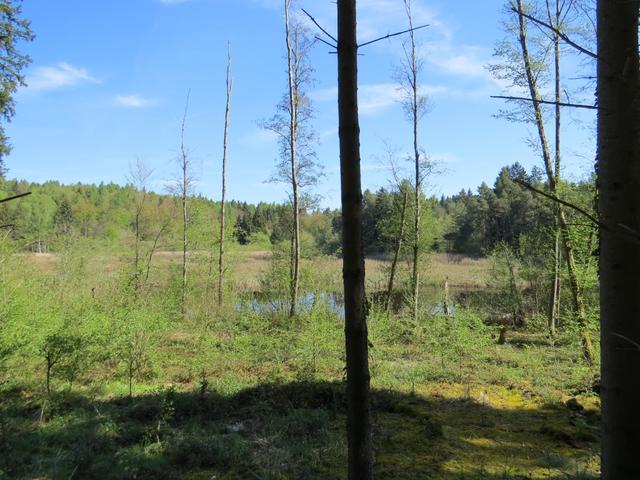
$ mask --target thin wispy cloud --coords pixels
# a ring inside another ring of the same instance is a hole
[[[145,108],[154,105],[155,101],[152,99],[141,96],[136,94],[130,95],[117,95],[115,98],[115,102],[120,106],[131,108]]]
[[[403,88],[397,83],[381,83],[379,84],[368,84],[360,85],[358,89],[359,114],[366,116],[375,116],[381,114],[388,109],[400,103],[404,96]],[[420,87],[420,93],[430,97],[444,95],[455,95],[456,93],[446,86],[442,85],[424,85]],[[312,94],[313,100],[320,102],[337,101],[337,87],[317,91]]]
[[[99,80],[92,76],[87,69],[81,67],[77,67],[65,62],[61,62],[53,66],[47,66],[37,67],[32,74],[26,78],[27,90],[31,92],[38,92],[55,90],[68,87],[72,87],[88,83],[99,83]]]
[[[407,28],[407,18],[403,2],[396,0],[360,0],[358,7],[358,32],[360,43]],[[412,16],[414,25],[429,25],[429,30],[437,32],[438,36],[450,37],[450,31],[438,18],[436,13],[426,6],[425,2],[419,1],[412,1]],[[399,43],[402,41],[397,39],[393,43]]]

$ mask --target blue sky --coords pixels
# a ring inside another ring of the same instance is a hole
[[[194,162],[198,193],[219,199],[227,41],[232,45],[234,85],[229,150],[229,197],[250,202],[286,200],[286,185],[264,182],[272,175],[277,157],[276,139],[258,126],[260,120],[270,117],[286,86],[282,0],[28,0],[23,7],[24,16],[31,20],[36,41],[24,47],[34,61],[27,71],[28,87],[17,94],[17,114],[7,129],[14,151],[7,161],[9,176],[34,181],[57,180],[67,183],[126,182],[129,166],[138,156],[154,169],[153,188],[159,191],[177,174],[176,159],[180,140],[179,129],[187,92],[191,88],[191,101],[186,128],[186,140]],[[501,37],[502,0],[418,0],[414,0],[415,22],[431,25],[418,33],[425,62],[423,85],[430,98],[430,109],[421,126],[422,147],[445,171],[429,181],[428,194],[453,194],[464,188],[475,188],[483,181],[492,183],[500,166],[518,161],[529,168],[541,162],[525,140],[532,135],[529,128],[492,117],[502,105],[488,96],[502,93],[502,85],[491,77],[484,66],[492,61],[493,45]],[[401,50],[400,38],[368,46],[359,59],[363,187],[373,189],[391,184],[385,163],[387,144],[401,154],[411,147],[411,131],[399,104],[394,76]],[[317,152],[327,174],[317,188],[324,206],[339,206],[339,169],[337,128],[336,59],[323,44],[317,44],[311,57],[316,80],[310,92],[316,111],[314,126],[319,138]],[[359,36],[362,42],[407,27],[401,0],[359,0]],[[567,126],[565,144],[566,174],[577,178],[588,174],[592,166],[593,146],[588,117],[582,117],[582,126]],[[335,3],[329,0],[301,0],[298,5],[313,13],[328,30],[335,31]]]

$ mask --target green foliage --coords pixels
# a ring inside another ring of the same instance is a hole
[[[19,43],[32,41],[34,36],[30,28],[30,22],[26,19],[21,18],[22,9],[20,0],[0,0],[0,66],[0,116],[6,122],[10,122],[15,113],[15,102],[13,98],[19,87],[26,85],[23,71],[31,61],[30,57],[19,50]],[[5,171],[3,159],[11,150],[4,128],[0,125],[0,177],[4,177]]]
[[[491,255],[491,259],[490,284],[495,293],[494,313],[499,314],[510,314],[513,325],[524,323],[524,300],[522,290],[522,281],[520,275],[521,267],[521,263],[516,251],[506,243],[501,243],[496,246]]]
[[[75,335],[61,332],[46,336],[41,347],[41,355],[44,359],[46,371],[46,389],[48,394],[51,394],[50,382],[54,374],[70,382],[74,381],[78,377],[84,356],[83,351],[84,342],[82,337]]]

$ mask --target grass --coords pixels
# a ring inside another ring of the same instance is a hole
[[[236,306],[232,290],[224,308],[215,308],[203,279],[208,267],[194,258],[187,316],[182,318],[174,300],[179,296],[171,279],[172,256],[167,254],[166,282],[134,292],[111,254],[97,259],[83,252],[73,257],[47,260],[10,256],[0,263],[2,307],[0,311],[2,345],[18,345],[0,364],[1,399],[0,404],[0,478],[25,479],[147,479],[299,479],[346,479],[346,462],[343,321],[322,301],[293,321],[278,314],[264,315]],[[460,308],[453,319],[424,311],[418,323],[399,315],[385,316],[373,303],[369,323],[376,479],[597,479],[599,464],[599,399],[592,389],[597,373],[582,363],[579,343],[568,329],[552,345],[536,322],[510,332],[504,345],[497,345],[497,329],[483,324],[481,311]],[[44,361],[40,349],[47,333],[62,331],[84,338],[83,352],[76,352],[54,369],[52,396],[44,388]],[[452,285],[482,286],[486,260],[432,258],[432,278],[449,278]],[[270,267],[269,257],[260,251],[236,256],[235,278],[260,286],[260,274]],[[323,288],[339,282],[339,261],[323,258],[307,262],[315,272],[313,283]],[[138,362],[130,399],[125,358],[133,351]],[[371,260],[368,274],[384,274],[384,261]]]
[[[453,289],[464,289],[485,288],[488,280],[489,262],[486,258],[474,258],[457,255],[440,253],[429,256],[424,282],[429,285],[440,286],[447,280]],[[228,261],[231,265],[230,274],[236,285],[237,290],[251,292],[260,290],[260,279],[270,269],[272,252],[265,250],[255,250],[249,247],[235,245],[228,253]],[[112,253],[97,255],[89,249],[85,254],[90,267],[89,278],[112,274],[123,268],[130,261],[125,255]],[[338,292],[341,288],[341,259],[334,257],[320,257],[312,259],[303,259],[302,265],[327,273],[332,279],[329,288]],[[387,274],[390,263],[389,259],[367,258],[365,264],[368,288],[381,289],[386,288]],[[183,253],[174,251],[158,251],[153,258],[154,273],[165,272],[181,264]],[[24,255],[28,262],[38,267],[41,271],[51,273],[59,267],[60,255],[53,253],[30,253]],[[191,258],[207,256],[206,252],[191,253]]]

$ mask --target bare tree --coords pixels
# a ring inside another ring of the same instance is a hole
[[[347,426],[348,448],[348,480],[369,480],[373,478],[373,455],[370,392],[370,380],[368,362],[367,316],[365,296],[365,271],[362,232],[362,201],[360,159],[358,103],[357,91],[358,87],[357,62],[358,47],[356,32],[356,0],[338,0],[338,37],[337,41],[338,67],[338,91],[342,213],[343,229],[343,274],[345,305],[345,334],[348,412]]]
[[[423,63],[419,56],[414,27],[411,0],[403,0],[406,14],[409,23],[408,40],[403,42],[404,58],[401,65],[400,82],[404,94],[403,105],[406,113],[412,125],[413,146],[414,179],[413,232],[412,295],[413,319],[418,321],[419,299],[419,266],[421,250],[420,238],[421,220],[421,204],[422,182],[424,178],[423,163],[419,141],[419,131],[420,121],[426,112],[427,98],[420,93],[420,77],[423,67]]]
[[[309,64],[309,54],[313,43],[310,39],[306,27],[300,22],[290,18],[292,0],[284,0],[285,31],[287,55],[287,91],[277,107],[278,113],[269,120],[263,123],[263,127],[278,134],[281,158],[277,166],[276,174],[272,177],[272,181],[284,181],[291,184],[292,221],[290,275],[290,316],[294,316],[296,312],[300,278],[300,214],[304,189],[316,184],[322,173],[314,151],[315,137],[311,124],[313,113],[311,101],[305,90],[312,81],[312,68]]]
[[[226,102],[223,141],[222,174],[222,186],[220,216],[220,225],[218,275],[218,305],[221,306],[223,301],[223,287],[224,265],[224,247],[225,225],[225,210],[226,188],[227,154],[227,146],[230,111],[230,105],[233,83],[231,75],[231,52],[229,44],[228,48],[226,78]]]
[[[598,105],[598,175],[600,220],[608,226],[600,229],[600,275],[602,436],[601,471],[603,480],[640,478],[640,463],[638,459],[638,446],[640,442],[640,410],[637,405],[640,394],[640,302],[638,279],[640,268],[640,251],[637,240],[640,229],[640,105],[637,100],[640,89],[640,74],[638,48],[638,16],[640,0],[599,0],[597,9],[598,73],[597,101]],[[635,242],[631,242],[630,233],[636,238]]]
[[[149,279],[153,257],[160,247],[159,243],[163,237],[175,222],[177,215],[176,204],[171,201],[163,200],[161,197],[153,210],[156,216],[151,222],[153,226],[149,229],[153,232],[153,240],[150,246],[145,253],[145,284]]]
[[[134,232],[135,236],[134,253],[134,272],[135,290],[139,288],[139,283],[141,268],[141,249],[143,212],[146,204],[148,183],[151,177],[153,171],[145,163],[141,158],[136,158],[135,163],[130,165],[129,181],[134,186],[136,199],[134,207]]]
[[[185,142],[185,137],[186,123],[190,100],[190,90],[188,90],[180,130],[180,148],[177,160],[179,171],[179,175],[172,189],[174,194],[179,198],[182,215],[182,246],[181,285],[181,306],[183,317],[186,313],[186,301],[188,258],[188,228],[189,224],[188,205],[188,198],[191,193],[193,185],[192,163],[188,148]]]

